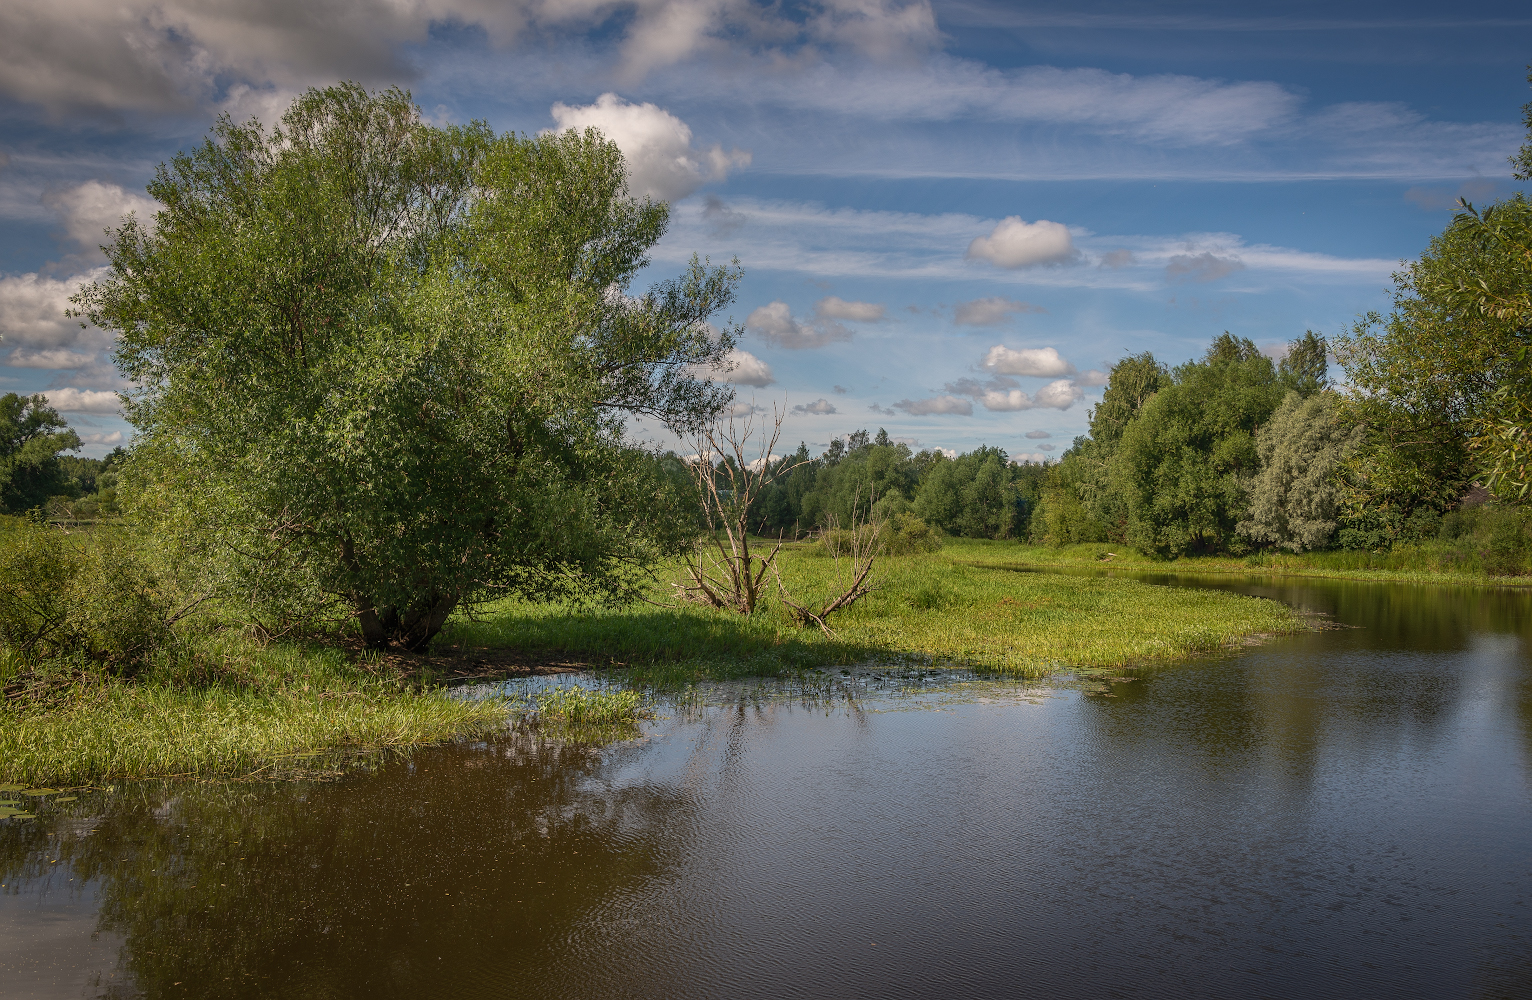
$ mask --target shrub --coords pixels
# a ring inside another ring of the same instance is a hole
[[[70,534],[34,521],[15,522],[0,542],[0,639],[11,655],[31,664],[54,658],[80,659],[119,668],[133,668],[170,639],[173,599],[128,538],[116,532]]]

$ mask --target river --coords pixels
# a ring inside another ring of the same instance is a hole
[[[1301,580],[1161,578],[1168,585],[1215,586],[1279,599],[1322,616],[1335,627],[1139,674],[1135,679],[1024,685],[832,672],[830,698],[739,687],[661,711],[640,740],[593,750],[519,736],[424,751],[331,781],[136,784],[46,809],[35,822],[0,821],[0,997],[457,998],[566,997],[1532,997],[1532,592]]]

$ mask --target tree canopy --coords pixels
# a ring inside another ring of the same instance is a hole
[[[49,406],[43,395],[21,396],[15,392],[0,396],[0,510],[9,513],[21,513],[45,503],[52,496],[69,493],[72,483],[59,461],[60,452],[81,448],[80,439],[57,410]]]
[[[164,207],[152,222],[128,218],[107,249],[111,273],[76,299],[95,324],[118,333],[117,364],[139,387],[126,410],[140,437],[127,475],[136,507],[220,548],[254,604],[293,613],[326,598],[344,604],[370,644],[423,647],[460,603],[501,594],[621,596],[646,563],[678,545],[687,528],[672,487],[651,456],[622,444],[625,414],[647,414],[678,428],[696,427],[729,401],[730,392],[697,373],[719,368],[734,340],[704,322],[731,302],[739,271],[693,261],[682,275],[635,295],[628,290],[667,226],[668,206],[627,196],[622,154],[593,130],[537,136],[497,135],[482,123],[439,127],[425,123],[407,93],[346,84],[302,94],[273,129],[220,117],[208,141],[160,166],[148,190]]]

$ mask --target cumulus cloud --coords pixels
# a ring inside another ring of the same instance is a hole
[[[977,237],[970,244],[965,258],[985,260],[999,267],[1011,269],[1069,260],[1075,255],[1070,232],[1067,226],[1046,220],[1029,223],[1016,216],[1010,216],[998,223],[988,236]]]
[[[808,404],[795,405],[792,409],[792,413],[803,415],[828,415],[837,413],[836,407],[826,399],[821,398]]]
[[[972,415],[973,409],[971,402],[951,395],[942,395],[930,399],[918,400],[905,399],[893,404],[893,409],[915,416],[932,415]]]
[[[774,301],[752,311],[746,319],[745,328],[770,343],[786,349],[810,349],[823,347],[833,342],[851,340],[852,331],[838,323],[827,320],[804,322],[794,319],[786,302]]]
[[[704,184],[725,179],[731,169],[749,165],[751,153],[735,149],[726,153],[718,143],[703,151],[693,149],[691,129],[680,119],[652,103],[631,104],[612,93],[604,93],[592,105],[578,106],[555,103],[550,110],[559,130],[595,128],[620,148],[628,166],[630,193],[638,197],[648,196],[663,201],[675,201],[688,195]]]
[[[764,408],[752,402],[735,401],[729,408],[726,415],[732,418],[738,418],[762,414],[769,412]]]
[[[1041,444],[1037,446],[1041,451],[1050,452],[1055,450],[1055,446],[1052,444]]]
[[[897,416],[895,409],[882,407],[875,402],[869,405],[869,411],[886,416]]]
[[[849,393],[850,389],[848,387],[840,386],[839,384],[832,386],[832,393],[839,395],[845,395]]]
[[[1194,281],[1199,282],[1210,282],[1220,279],[1245,268],[1245,264],[1238,257],[1219,257],[1210,252],[1205,252],[1195,255],[1185,254],[1172,257],[1167,264],[1165,270],[1167,280],[1174,282]]]
[[[78,435],[83,445],[119,445],[125,442],[126,437],[122,431],[114,431],[112,432],[92,432]]]
[[[1005,323],[1016,313],[1046,313],[1046,309],[1029,303],[1000,296],[993,296],[957,303],[954,310],[954,325],[992,326]]]
[[[817,301],[814,307],[816,317],[823,319],[848,320],[862,322],[875,322],[883,319],[887,308],[882,304],[843,300],[832,295]]]
[[[117,415],[121,409],[121,400],[116,392],[73,388],[49,389],[44,394],[53,408],[66,413],[103,414]]]
[[[140,222],[152,226],[155,214],[162,206],[150,198],[126,191],[120,186],[92,180],[76,186],[44,195],[43,202],[62,216],[66,234],[85,251],[93,251],[107,241],[106,231],[120,226],[127,215],[135,214]]]
[[[1095,369],[1090,369],[1080,374],[1075,380],[1078,385],[1089,387],[1098,387],[1107,385],[1109,381],[1109,374]]]
[[[1051,433],[1045,430],[1039,430],[1028,431],[1024,437],[1034,440],[1046,440],[1052,437]]]
[[[767,363],[748,352],[740,349],[734,349],[726,356],[724,364],[727,373],[720,380],[732,383],[757,387],[764,387],[775,383],[774,373]]]
[[[100,276],[102,271],[93,272],[63,280],[50,278],[31,273],[0,278],[0,337],[6,345],[14,345],[6,361],[16,367],[45,368],[76,368],[89,364],[111,341],[111,335],[93,326],[84,326],[64,314],[70,307],[69,298],[87,281]]]
[[[1021,453],[1010,456],[1009,462],[1014,465],[1037,464],[1042,464],[1046,462],[1048,456],[1039,452],[1033,452],[1029,453]]]
[[[1075,374],[1076,370],[1072,364],[1060,356],[1055,348],[1026,349],[1014,350],[1002,345],[995,345],[987,353],[981,363],[985,369],[998,374],[1043,377],[1055,377]]]
[[[1050,383],[1037,392],[1034,397],[1034,405],[1038,407],[1066,410],[1075,403],[1084,398],[1084,393],[1072,380],[1062,379]]]
[[[984,382],[967,378],[948,384],[945,388],[950,392],[969,396],[979,402],[985,409],[996,412],[1013,412],[1041,408],[1067,409],[1083,397],[1083,393],[1071,379],[1059,379],[1042,388],[1033,396],[1017,388],[1013,379],[1000,376]],[[1037,437],[1039,432],[1031,432],[1027,437]],[[1041,432],[1041,438],[1050,436],[1045,432]]]

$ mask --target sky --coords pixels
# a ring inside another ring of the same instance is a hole
[[[1275,355],[1308,328],[1331,337],[1390,301],[1391,275],[1445,227],[1458,196],[1480,204],[1520,190],[1507,161],[1522,142],[1532,21],[1524,2],[1133,3],[1097,0],[1045,3],[923,0],[6,0],[0,17],[0,392],[45,393],[96,456],[132,439],[120,412],[110,335],[64,316],[70,295],[103,268],[103,231],[128,212],[153,215],[145,187],[157,164],[199,141],[220,112],[273,124],[296,93],[343,79],[408,89],[432,122],[486,121],[500,132],[599,127],[627,156],[631,192],[671,201],[671,225],[634,289],[677,274],[694,253],[744,267],[737,303],[716,320],[743,329],[730,372],[740,411],[783,412],[782,444],[821,450],[839,435],[880,428],[917,449],[1000,446],[1016,460],[1049,460],[1085,430],[1112,362],[1146,350],[1170,365],[1197,357],[1225,329]],[[677,444],[659,427],[635,424],[636,439]]]

